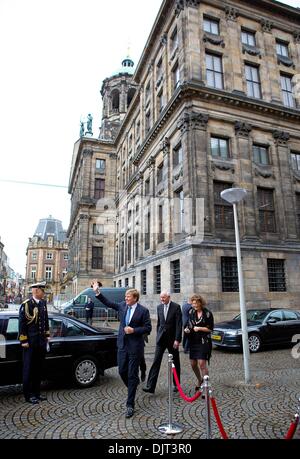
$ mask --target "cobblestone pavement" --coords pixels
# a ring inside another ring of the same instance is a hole
[[[43,393],[47,395],[47,401],[34,405],[24,404],[21,386],[0,387],[0,438],[21,439],[30,438],[49,439],[73,438],[84,439],[162,439],[166,437],[158,431],[158,426],[168,421],[167,352],[163,361],[155,395],[143,393],[140,383],[137,393],[134,417],[125,420],[126,389],[118,375],[117,368],[107,370],[94,387],[86,389],[66,388],[56,388],[50,385],[45,386]],[[250,366],[253,383],[247,386],[243,384],[243,353],[214,350],[210,366],[210,381],[224,427],[230,439],[283,439],[288,429],[296,411],[300,394],[300,359],[293,359],[290,348],[281,348],[250,355]],[[191,439],[206,438],[205,419],[205,403],[201,398],[192,403],[186,403],[177,392],[174,396],[173,413],[173,421],[182,425],[184,429],[175,439]],[[182,375],[181,380],[184,392],[188,395],[192,395],[196,381],[191,369],[188,356],[181,352]],[[154,343],[155,333],[151,334],[150,340],[146,347],[146,361],[148,370],[153,360],[155,347]],[[212,424],[212,438],[221,438],[214,418]],[[294,437],[300,439],[299,427]]]

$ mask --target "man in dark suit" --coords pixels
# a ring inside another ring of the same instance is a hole
[[[161,302],[157,307],[157,326],[156,347],[154,359],[152,366],[150,370],[147,382],[147,386],[142,389],[146,392],[154,393],[156,386],[162,360],[165,350],[168,349],[169,354],[173,354],[173,360],[179,380],[180,378],[180,370],[179,347],[182,336],[182,315],[180,305],[170,300],[170,293],[166,292],[162,292],[160,296]],[[173,392],[178,391],[174,381]]]
[[[188,322],[189,318],[189,312],[192,307],[192,305],[189,298],[189,302],[183,304],[182,307],[182,319],[183,327],[185,327]],[[183,345],[184,353],[189,353],[189,341],[187,335],[188,334],[184,334],[183,339]]]
[[[126,291],[125,297],[125,301],[118,303],[111,302],[101,294],[98,281],[93,281],[92,286],[98,299],[105,305],[118,311],[120,323],[117,343],[118,347],[118,363],[119,373],[124,383],[128,389],[128,394],[126,406],[126,418],[132,417],[134,413],[135,396],[137,387],[139,383],[139,367],[141,360],[144,355],[144,334],[150,334],[152,329],[150,315],[148,309],[138,303],[139,297],[139,292],[135,289],[130,289]]]

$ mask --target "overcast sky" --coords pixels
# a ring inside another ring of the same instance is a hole
[[[119,68],[128,51],[129,43],[131,57],[137,64],[161,4],[163,0],[25,0],[0,0],[0,43],[1,49],[0,101],[0,237],[10,261],[10,266],[24,276],[28,238],[33,236],[39,220],[50,215],[62,221],[64,229],[68,227],[70,212],[70,196],[65,188],[61,188],[1,182],[4,179],[67,186],[74,142],[79,138],[80,119],[85,120],[88,113],[93,113],[93,137],[98,137],[101,115],[101,97],[99,92],[103,80]],[[291,0],[284,3],[300,7],[300,0]]]

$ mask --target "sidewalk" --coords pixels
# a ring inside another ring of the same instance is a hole
[[[115,368],[106,371],[104,376],[100,378],[96,385],[88,389],[65,388],[48,386],[44,392],[47,396],[47,401],[37,405],[25,405],[20,386],[0,388],[0,438],[45,438],[112,439],[116,441],[122,439],[171,439],[159,432],[158,425],[168,422],[167,352],[163,359],[155,395],[142,392],[143,383],[139,385],[136,398],[135,415],[129,419],[125,419],[126,390]],[[243,353],[213,350],[210,368],[210,380],[223,426],[230,439],[283,439],[288,430],[297,408],[300,394],[300,359],[293,359],[289,347],[261,352],[250,356],[250,367],[253,383],[248,386],[244,386]],[[205,402],[200,398],[192,403],[187,403],[174,393],[173,422],[183,425],[184,431],[174,437],[175,440],[206,439],[205,412]],[[181,381],[184,392],[189,396],[194,395],[195,378],[192,372],[188,356],[181,351]],[[146,348],[147,375],[153,360],[155,347],[156,322],[152,320],[153,330]],[[212,438],[217,439],[221,437],[212,413]],[[295,438],[300,439],[299,427]],[[116,329],[119,324],[111,324]]]

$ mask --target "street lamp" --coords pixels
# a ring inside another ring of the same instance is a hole
[[[237,257],[238,279],[239,288],[240,310],[241,316],[242,338],[243,350],[244,366],[245,382],[246,384],[250,382],[249,355],[248,331],[247,324],[247,320],[245,302],[244,286],[242,266],[239,233],[237,213],[237,209],[236,205],[246,197],[247,193],[246,189],[240,188],[231,188],[225,190],[221,192],[221,198],[233,205],[236,246]]]

